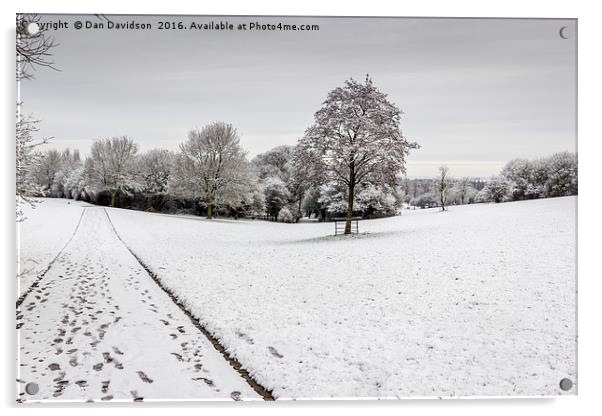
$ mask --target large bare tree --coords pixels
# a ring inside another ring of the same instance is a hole
[[[180,146],[180,151],[174,164],[170,181],[170,191],[198,198],[207,209],[207,218],[212,219],[216,204],[234,202],[240,195],[240,191],[248,181],[249,168],[245,153],[239,143],[239,137],[236,129],[230,124],[222,122],[214,122],[200,129],[194,129],[189,132],[188,140]]]
[[[379,91],[373,84],[371,79],[367,76],[365,82],[361,83],[351,79],[329,93],[321,108],[316,112],[314,124],[306,130],[304,137],[299,141],[300,155],[305,155],[308,168],[317,172],[322,171],[328,180],[344,184],[347,188],[347,209],[345,234],[350,234],[356,186],[362,183],[387,184],[394,186],[397,176],[405,172],[405,159],[411,149],[419,148],[418,144],[407,140],[402,134],[400,127],[401,112],[397,106],[389,101],[386,94]]]
[[[90,155],[86,160],[85,165],[85,174],[90,184],[98,190],[108,191],[111,196],[111,207],[115,207],[116,199],[116,194],[121,191],[126,192],[137,190],[140,186],[136,160],[138,148],[131,138],[125,136],[109,138],[95,141],[92,145]]]

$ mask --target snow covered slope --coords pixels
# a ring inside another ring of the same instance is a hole
[[[114,209],[107,210],[121,238],[158,276],[264,387],[280,398],[438,396],[459,395],[561,395],[558,383],[563,376],[576,380],[575,243],[576,197],[543,200],[453,207],[443,213],[436,210],[406,211],[400,217],[360,222],[361,236],[333,236],[333,224],[284,224],[245,220],[205,220]]]

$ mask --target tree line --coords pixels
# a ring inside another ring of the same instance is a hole
[[[94,141],[89,157],[83,159],[78,151],[50,149],[37,155],[39,161],[30,172],[29,181],[35,184],[35,196],[79,199],[98,204],[153,211],[205,215],[209,218],[216,214],[227,216],[261,218],[294,223],[304,216],[323,220],[346,214],[349,200],[344,184],[331,181],[316,183],[308,179],[307,171],[298,165],[298,146],[278,146],[249,160],[240,145],[236,131],[230,124],[214,123],[200,130],[191,130],[188,140],[176,152],[160,149],[139,152],[137,144],[127,136]],[[354,215],[371,218],[395,215],[404,207],[428,208],[488,202],[500,202],[572,195],[577,195],[577,156],[568,151],[535,160],[515,159],[507,163],[498,175],[490,178],[450,177],[449,170],[442,169],[438,178],[417,178],[397,177],[393,184],[361,183],[354,196]]]
[[[251,159],[241,145],[236,127],[226,122],[213,122],[201,128],[192,129],[176,151],[157,149],[141,152],[133,139],[126,136],[99,139],[93,142],[88,156],[83,159],[77,150],[48,150],[41,153],[37,147],[28,153],[29,164],[20,179],[28,195],[82,199],[96,204],[153,211],[205,215],[210,219],[215,215],[261,218],[285,222],[296,222],[305,217],[327,220],[333,217],[347,216],[346,233],[350,232],[351,217],[360,215],[366,219],[394,215],[403,207],[439,207],[444,211],[448,205],[527,199],[577,194],[577,156],[566,152],[535,160],[515,159],[507,164],[498,176],[490,178],[455,178],[446,166],[440,167],[437,177],[429,179],[410,179],[405,177],[405,161],[410,151],[421,146],[402,135],[400,127],[402,111],[376,88],[368,76],[363,83],[351,79],[329,93],[314,117],[314,121],[295,145],[277,146]]]
[[[565,152],[555,153],[547,157],[530,160],[522,158],[513,159],[504,166],[498,175],[487,178],[450,178],[446,167],[440,168],[440,176],[435,179],[412,179],[404,178],[401,183],[402,192],[404,196],[404,202],[409,206],[424,208],[440,207],[444,209],[446,205],[458,205],[476,203],[518,201],[522,200],[578,195],[578,161],[576,153]]]
[[[156,150],[140,153],[138,145],[129,137],[123,136],[97,140],[92,144],[90,155],[83,160],[78,152],[49,150],[35,156],[36,163],[29,169],[27,183],[34,184],[30,194],[83,199],[100,204],[163,211],[192,211],[212,217],[216,213],[223,215],[263,217],[277,221],[294,222],[307,215],[324,219],[334,215],[345,215],[349,218],[358,213],[365,216],[393,215],[401,203],[397,181],[405,172],[405,160],[410,150],[420,147],[402,136],[400,128],[401,110],[378,90],[367,75],[364,83],[350,79],[342,86],[331,91],[314,117],[314,122],[295,146],[279,146],[250,160],[241,145],[237,130],[230,123],[214,122],[200,129],[192,129],[177,151]]]
[[[62,151],[51,149],[36,154],[37,162],[28,173],[28,182],[33,184],[31,195],[82,200],[101,205],[152,211],[204,215],[211,219],[214,215],[262,218],[275,221],[294,222],[305,216],[322,219],[345,214],[348,201],[344,186],[333,182],[317,183],[308,178],[308,171],[301,167],[298,147],[286,145],[276,147],[249,160],[246,153],[240,145],[238,135],[231,124],[217,122],[200,129],[193,129],[177,151],[158,149],[140,152],[137,143],[125,136],[98,140],[93,143],[89,155],[84,159],[77,150],[66,149]],[[397,186],[377,185],[371,183],[357,186],[354,198],[354,214],[369,217],[394,215],[403,202]]]

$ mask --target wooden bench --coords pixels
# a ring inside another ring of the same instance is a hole
[[[335,236],[340,234],[344,234],[345,230],[345,227],[347,219],[346,217],[339,217],[331,219],[334,221],[335,227]],[[359,221],[363,217],[351,217],[351,233],[359,234]]]

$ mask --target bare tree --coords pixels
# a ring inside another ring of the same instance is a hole
[[[461,203],[463,206],[464,204],[467,199],[470,186],[468,177],[463,177],[458,184],[458,193],[460,197]]]
[[[46,143],[50,138],[35,139],[33,135],[38,131],[38,121],[28,116],[22,116],[22,103],[20,97],[20,91],[18,87],[17,92],[18,96],[16,105],[17,109],[16,116],[16,213],[17,221],[25,220],[21,206],[24,202],[34,206],[35,200],[30,197],[37,193],[37,187],[31,176],[31,172],[39,160],[39,156],[34,149]],[[32,14],[17,14],[16,21],[16,79],[18,84],[21,79],[29,79],[33,77],[31,72],[38,66],[53,67],[50,51],[55,45],[53,39],[47,36],[44,29],[33,35],[25,34],[25,27],[27,23],[35,23],[39,22],[39,16]]]
[[[347,189],[347,217],[345,234],[350,234],[356,185],[366,182],[394,185],[398,175],[405,172],[405,159],[410,149],[419,148],[417,143],[409,142],[402,134],[400,128],[401,111],[381,92],[374,86],[371,79],[367,76],[364,84],[351,79],[345,82],[344,86],[335,89],[329,93],[320,110],[316,111],[314,124],[306,130],[304,137],[299,141],[300,153],[308,156],[305,162],[309,169],[324,172],[328,180],[344,184]]]
[[[25,33],[26,25],[30,23],[38,23],[40,20],[40,16],[36,14],[17,14],[16,25],[17,25],[16,36],[16,46],[17,72],[16,74],[17,80],[33,78],[33,72],[38,66],[51,68],[56,70],[50,51],[56,46],[54,39],[49,36],[46,29],[42,27],[36,34],[29,34]]]
[[[73,172],[77,170],[81,172],[82,163],[79,151],[76,149],[72,151],[68,148],[59,153],[59,167],[54,176],[53,183],[50,188],[50,195],[54,197],[70,197],[72,193],[73,185],[76,174],[72,177]],[[67,182],[70,182],[70,186],[66,186]]]
[[[439,196],[439,200],[442,212],[446,210],[447,197],[447,193],[449,185],[448,174],[450,169],[446,166],[441,166],[439,169],[440,175],[437,188]]]
[[[284,145],[280,145],[256,156],[251,162],[266,193],[265,197],[269,200],[272,198],[267,194],[275,190],[274,185],[277,181],[272,180],[277,178],[285,184],[288,192],[285,192],[288,196],[284,205],[289,205],[288,207],[295,222],[299,220],[302,215],[301,210],[302,202],[306,192],[310,185],[309,178],[305,175],[304,162],[303,160],[300,165],[296,163],[297,155],[297,146]],[[268,211],[273,211],[268,207]]]
[[[131,139],[125,136],[109,138],[95,141],[92,146],[90,156],[86,159],[85,166],[85,174],[88,179],[88,182],[99,190],[105,190],[111,193],[111,207],[115,207],[116,195],[119,191],[126,192],[135,190],[140,187],[138,175],[136,168],[136,159],[138,147]]]
[[[172,164],[173,155],[170,151],[162,149],[153,149],[140,156],[139,160],[139,171],[141,175],[142,183],[144,192],[154,194],[165,194],[167,191],[167,186]]]
[[[16,126],[16,215],[17,221],[23,221],[25,218],[21,207],[24,202],[34,206],[35,201],[31,197],[38,193],[39,188],[31,174],[34,167],[38,164],[40,155],[34,150],[41,145],[47,142],[48,139],[35,140],[33,136],[38,130],[37,125],[38,121],[31,118],[32,117],[17,117]]]
[[[39,185],[46,196],[51,189],[60,170],[61,170],[63,163],[60,152],[54,149],[50,149],[38,155],[38,164],[33,168],[31,173]]]
[[[207,208],[207,218],[212,219],[216,204],[230,202],[239,197],[244,184],[248,182],[249,166],[245,153],[240,145],[237,131],[231,124],[220,122],[214,122],[200,129],[194,129],[189,132],[188,140],[180,146],[180,151],[173,166],[173,172],[169,187],[171,192],[188,195],[200,199]]]
[[[479,200],[482,202],[493,202],[498,203],[506,201],[510,199],[511,187],[511,183],[507,181],[508,180],[501,176],[493,176],[485,186],[479,193]]]

